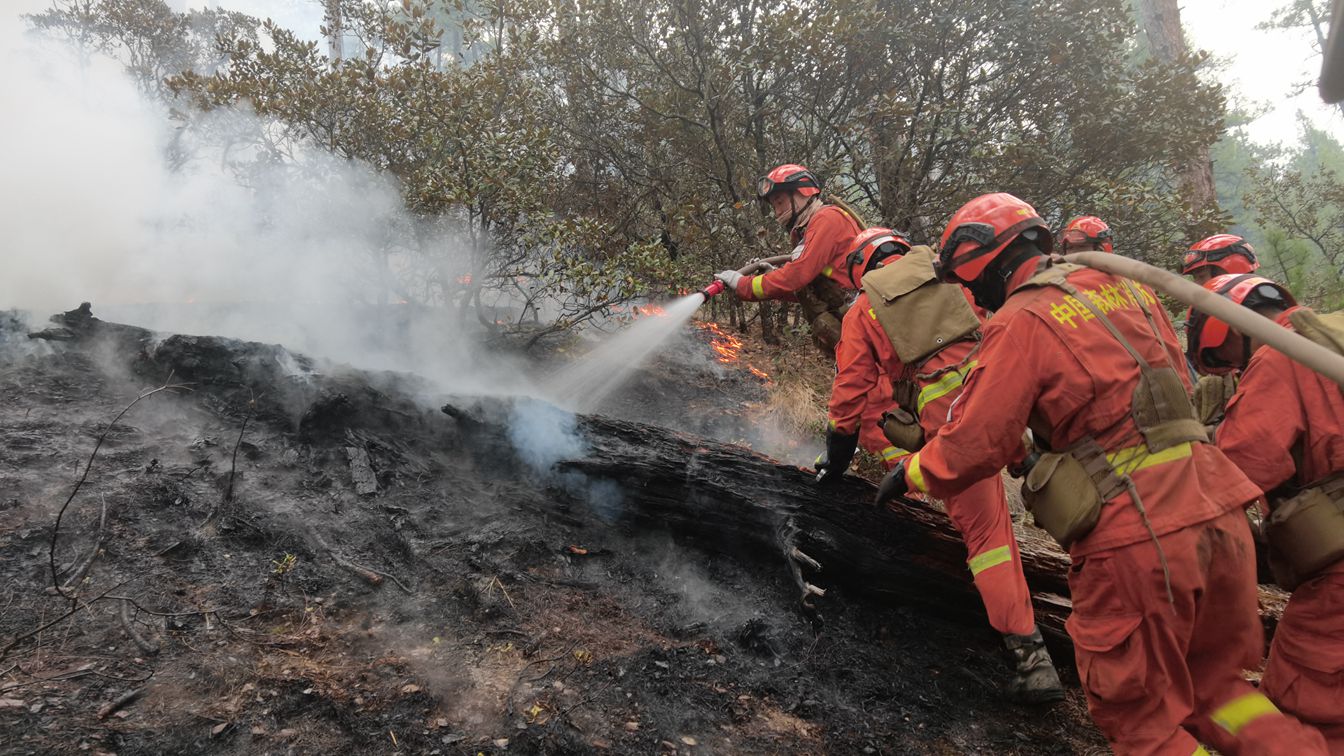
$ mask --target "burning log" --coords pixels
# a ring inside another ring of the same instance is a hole
[[[144,330],[92,320],[76,330],[73,343],[109,339],[124,350],[129,365],[145,376],[179,375],[197,384],[196,396],[212,395],[216,406],[242,408],[256,397],[255,419],[310,443],[357,449],[349,458],[355,483],[370,497],[380,495],[374,467],[349,440],[348,431],[378,434],[476,459],[478,470],[503,480],[531,479],[555,494],[545,498],[555,515],[576,518],[586,491],[617,492],[620,503],[606,502],[587,519],[592,526],[668,532],[703,549],[755,560],[788,572],[811,603],[823,612],[836,592],[886,603],[913,604],[985,627],[984,612],[967,570],[965,547],[946,515],[931,507],[909,505],[883,510],[870,505],[876,489],[869,483],[850,475],[833,488],[818,489],[810,472],[782,464],[744,448],[652,426],[593,415],[574,418],[577,451],[538,467],[518,450],[515,429],[520,399],[475,397],[455,399],[435,413],[424,404],[430,388],[413,377],[335,369],[313,370],[313,363],[278,346],[203,337],[174,336],[161,339]],[[1018,527],[1022,559],[1042,630],[1065,646],[1064,622],[1071,608],[1067,580],[1069,558],[1039,530]],[[1261,615],[1271,633],[1285,604],[1282,591],[1262,586]],[[353,563],[318,543],[337,565],[378,578],[390,576]]]
[[[831,587],[887,604],[913,604],[946,616],[987,626],[983,607],[968,573],[964,543],[946,515],[932,507],[906,504],[893,509],[872,507],[875,486],[850,475],[833,488],[819,489],[811,472],[779,463],[745,449],[660,428],[598,416],[582,416],[577,425],[588,448],[585,457],[563,460],[555,466],[563,473],[580,474],[591,481],[616,481],[625,499],[614,524],[628,528],[666,531],[693,541],[700,548],[778,563],[796,572],[805,605],[826,606],[819,594]],[[1018,524],[1017,532],[1024,569],[1041,629],[1064,650],[1072,650],[1063,626],[1071,610],[1067,580],[1070,559],[1043,531]],[[443,407],[445,413],[458,419],[459,429],[474,437],[471,446],[485,456],[509,452],[499,429],[508,422],[507,400],[477,399]],[[1285,594],[1274,586],[1261,586],[1261,616],[1271,634],[1284,606]]]

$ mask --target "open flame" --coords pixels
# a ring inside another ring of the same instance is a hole
[[[741,339],[725,331],[717,323],[705,321],[694,324],[710,334],[710,346],[717,355],[717,360],[724,364],[733,364],[739,362],[743,347],[743,343]],[[770,375],[747,363],[746,368],[750,373],[767,382],[771,380]]]
[[[614,305],[610,308],[612,312],[622,316],[628,315],[631,317],[661,317],[666,315],[666,311],[663,307],[655,305]]]
[[[711,334],[710,346],[718,355],[718,361],[725,364],[730,364],[738,360],[743,347],[741,339],[723,330],[717,323],[709,322],[704,322],[696,325]]]

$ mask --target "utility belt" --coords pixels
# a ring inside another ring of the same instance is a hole
[[[1263,524],[1262,530],[1269,544],[1269,563],[1276,582],[1290,591],[1344,558],[1344,470],[1326,477],[1277,504]],[[1297,333],[1338,354],[1344,354],[1344,311],[1321,315],[1304,308],[1290,313],[1289,318]]]
[[[961,388],[967,375],[977,364],[974,349],[962,362],[928,374],[916,374],[912,371],[893,381],[893,400],[896,404],[895,408],[883,414],[879,424],[888,441],[898,448],[913,453],[923,447],[925,439],[920,417],[926,405],[948,394]]]
[[[1181,379],[1172,367],[1153,367],[1118,330],[1110,319],[1085,295],[1065,280],[1067,275],[1080,267],[1068,264],[1047,268],[1028,281],[1022,288],[1048,285],[1062,289],[1088,309],[1140,366],[1140,379],[1131,399],[1131,412],[1100,435],[1132,422],[1142,436],[1144,443],[1108,452],[1090,435],[1060,451],[1049,450],[1049,433],[1043,424],[1031,423],[1035,443],[1042,443],[1047,450],[1030,452],[1025,466],[1024,499],[1037,524],[1046,530],[1065,548],[1089,534],[1099,521],[1102,506],[1127,492],[1155,543],[1157,539],[1131,474],[1149,467],[1190,457],[1195,443],[1208,443],[1208,435],[1194,410]],[[1121,279],[1143,311],[1154,335],[1161,343],[1162,335],[1139,293],[1133,291],[1131,282]],[[1165,568],[1165,557],[1158,548]]]
[[[1098,522],[1103,505],[1128,491],[1137,498],[1130,475],[1139,470],[1191,457],[1196,438],[1153,453],[1145,443],[1107,453],[1093,437],[1087,437],[1065,452],[1032,452],[1024,466],[1027,470],[1023,486],[1024,500],[1037,525],[1043,528],[1066,549],[1092,531]]]
[[[853,300],[853,293],[845,290],[837,283],[829,278],[824,270],[823,274],[795,293],[797,299],[809,324],[814,344],[827,356],[833,356],[840,340],[842,321]]]
[[[1289,592],[1344,558],[1344,471],[1332,475],[1277,504],[1263,524],[1262,530],[1269,544],[1269,563],[1276,582]]]

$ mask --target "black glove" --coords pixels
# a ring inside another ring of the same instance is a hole
[[[880,506],[906,494],[908,490],[905,461],[901,460],[886,475],[880,483],[875,503]]]
[[[832,484],[839,481],[852,462],[858,445],[858,434],[842,434],[831,428],[827,434],[826,451],[814,462],[817,473],[817,483]]]

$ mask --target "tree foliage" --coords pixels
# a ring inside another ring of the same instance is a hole
[[[1175,168],[1216,141],[1223,122],[1223,93],[1198,75],[1198,55],[1163,64],[1142,58],[1125,0],[567,0],[520,0],[507,4],[401,2],[401,6],[339,0],[343,32],[359,41],[358,52],[334,62],[294,32],[217,11],[211,23],[197,23],[154,0],[58,0],[34,25],[117,55],[183,113],[247,107],[264,120],[254,148],[268,160],[284,160],[295,144],[313,144],[397,178],[407,208],[424,223],[405,245],[417,251],[400,271],[403,293],[475,313],[489,326],[499,317],[490,302],[513,301],[512,318],[539,334],[571,326],[632,298],[705,283],[711,272],[781,249],[784,237],[752,199],[755,178],[777,163],[802,161],[823,177],[829,192],[855,203],[871,222],[903,228],[918,242],[932,242],[955,207],[982,191],[1012,191],[1032,201],[1049,221],[1089,212],[1111,220],[1124,253],[1170,264],[1191,236],[1220,226],[1225,219],[1191,212],[1179,193]],[[455,227],[468,252],[465,264],[428,243],[443,226]],[[445,34],[445,20],[462,26]]]
[[[1344,304],[1344,148],[1327,134],[1302,119],[1302,139],[1294,148],[1260,149],[1261,160],[1246,168],[1247,188],[1243,198],[1267,244],[1262,257],[1266,274],[1284,283],[1304,302],[1327,309],[1335,309]]]

